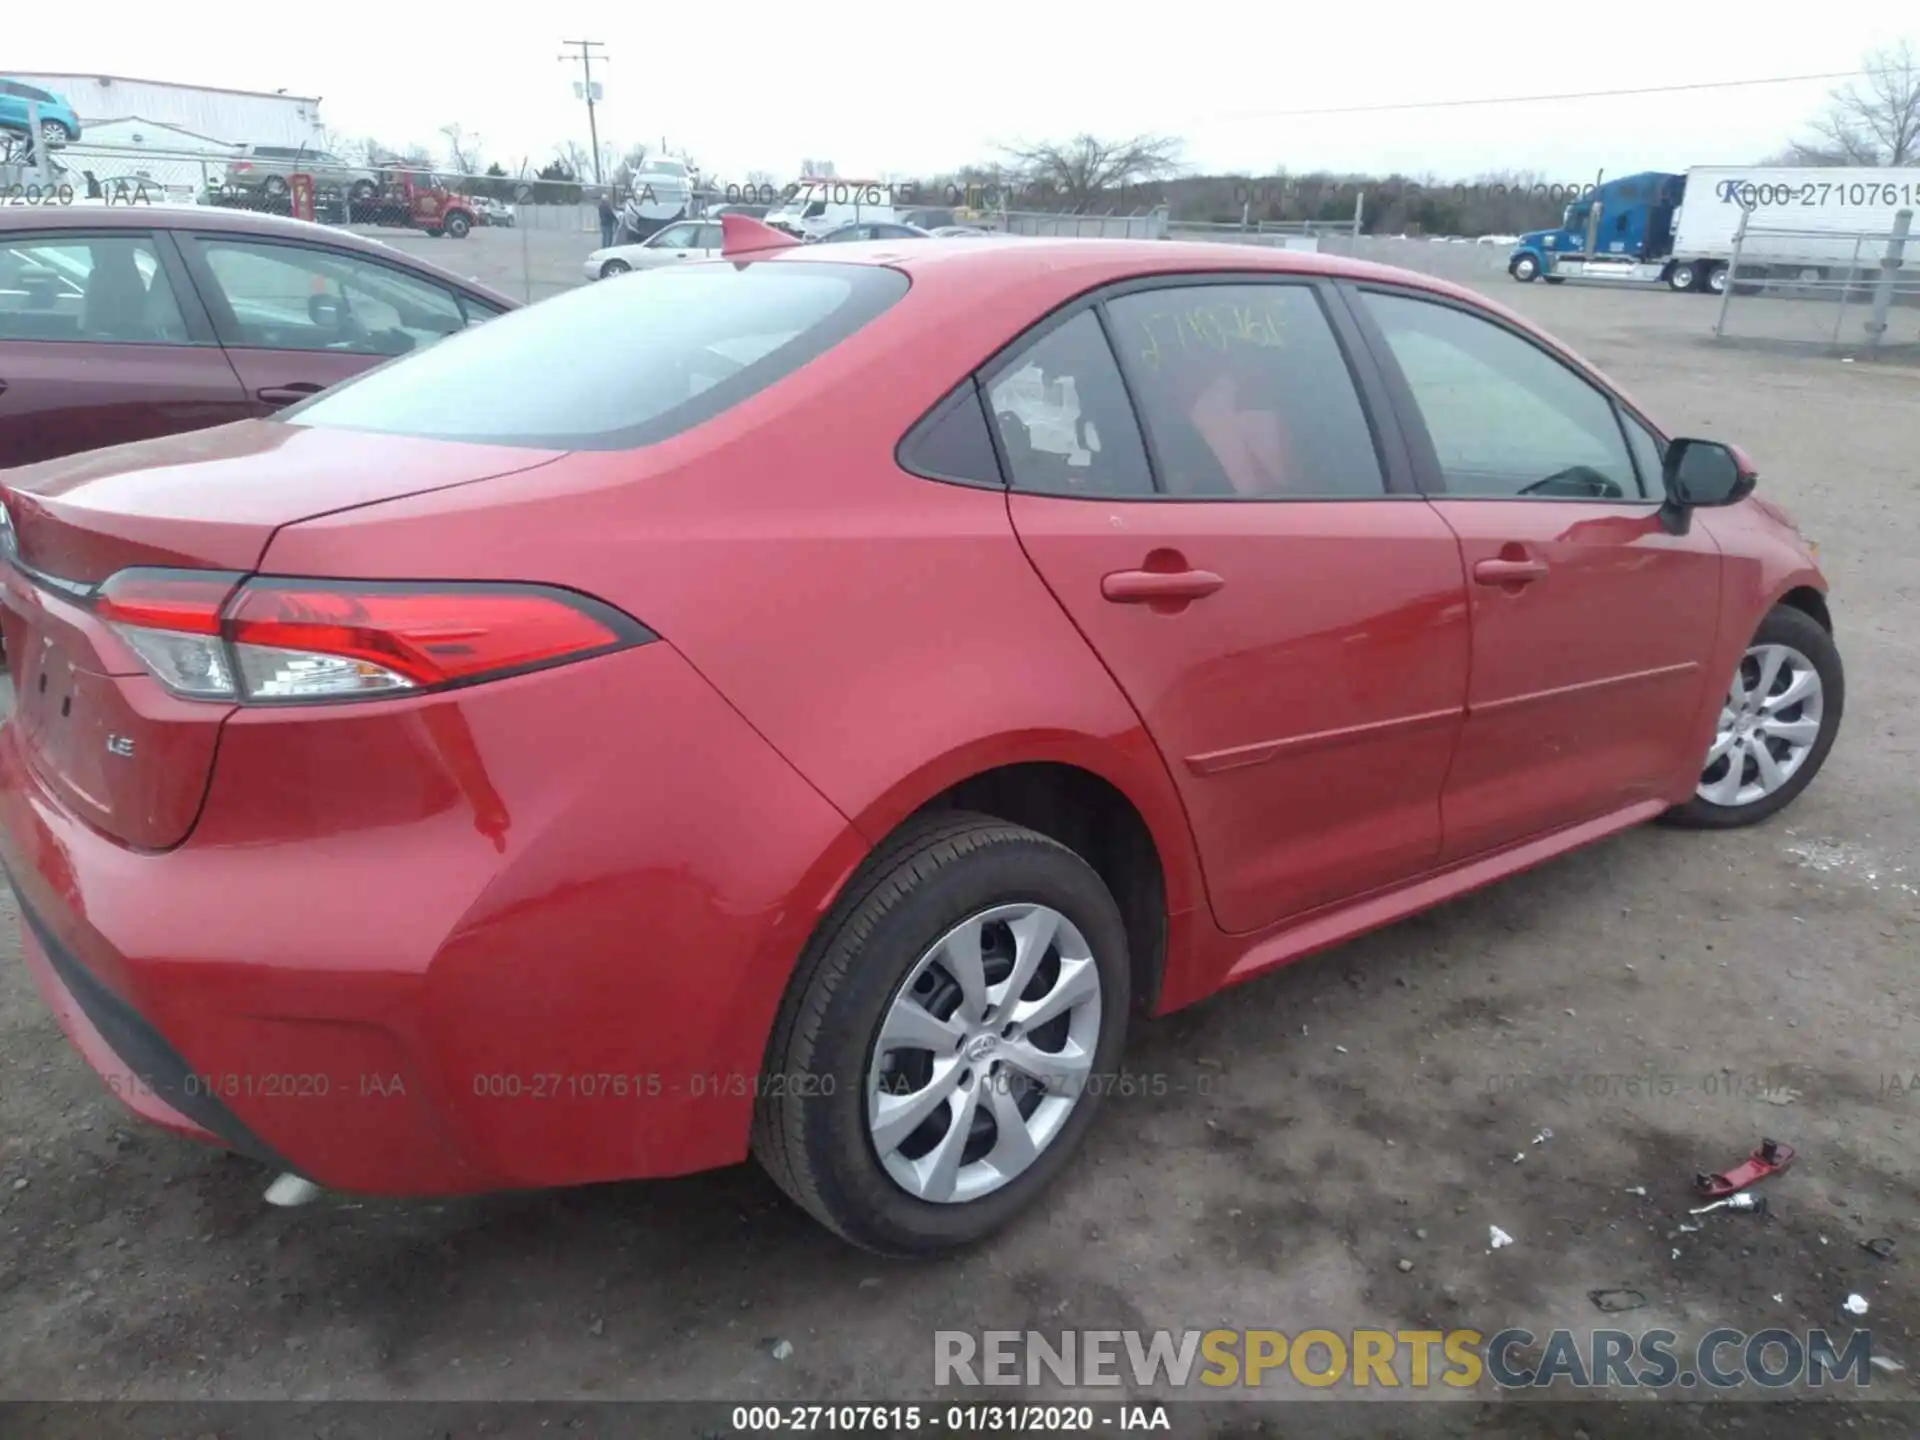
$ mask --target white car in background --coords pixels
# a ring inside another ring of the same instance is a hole
[[[721,225],[717,219],[673,222],[641,243],[611,246],[593,251],[584,262],[584,271],[589,279],[605,279],[631,271],[655,268],[685,260],[714,258],[720,254],[723,242]]]

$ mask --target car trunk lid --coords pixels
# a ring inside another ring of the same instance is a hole
[[[221,726],[234,707],[231,703],[181,698],[165,688],[94,609],[94,591],[113,574],[134,567],[164,567],[243,574],[254,570],[276,530],[295,521],[534,468],[558,458],[557,451],[441,442],[341,431],[318,433],[275,421],[251,422],[93,452],[4,473],[0,488],[13,528],[13,557],[0,584],[7,662],[16,693],[15,719],[26,755],[48,789],[93,827],[139,849],[165,849],[187,838],[204,798]]]

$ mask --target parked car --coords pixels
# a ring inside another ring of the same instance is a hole
[[[937,238],[971,238],[988,236],[1000,233],[979,227],[966,225],[948,225],[932,230],[932,235]]]
[[[41,137],[48,146],[60,146],[78,140],[82,133],[81,121],[63,95],[15,80],[0,78],[0,129],[22,134],[28,133],[32,106],[38,105]]]
[[[869,222],[863,221],[841,225],[814,237],[812,243],[842,243],[877,240],[921,239],[932,238],[929,232],[915,226],[892,222]]]
[[[513,308],[515,301],[377,242],[314,224],[244,211],[191,206],[76,201],[75,205],[0,208],[0,465],[26,464],[68,453],[264,415],[377,364]]]
[[[1119,1080],[1129,1015],[1170,1010],[1650,818],[1710,829],[1765,820],[1814,780],[1840,726],[1845,682],[1817,557],[1729,444],[1665,436],[1637,405],[1549,336],[1462,286],[1335,257],[1195,243],[1103,240],[822,250],[738,221],[722,260],[668,266],[524,307],[270,418],[6,473],[0,597],[18,713],[0,731],[0,856],[18,894],[27,963],[73,1043],[138,1114],[287,1172],[272,1190],[434,1195],[683,1174],[756,1156],[795,1201],[847,1239],[886,1254],[929,1254],[978,1239],[1045,1197]]]
[[[488,196],[469,196],[477,222],[486,226],[511,228],[515,225],[515,214],[511,206],[499,199]]]
[[[600,248],[590,253],[582,264],[587,279],[605,279],[636,270],[644,270],[688,260],[711,258],[720,252],[722,232],[721,222],[716,219],[676,222],[661,229],[645,241]]]
[[[786,198],[766,212],[765,224],[803,240],[812,240],[850,223],[892,223],[898,220],[891,201],[892,188],[880,182],[815,178],[802,181]]]
[[[226,163],[220,182],[233,193],[245,196],[262,196],[276,200],[290,196],[292,176],[300,172],[313,175],[316,195],[343,194],[350,203],[363,204],[372,201],[382,188],[378,171],[351,163],[332,153],[307,147],[254,145],[240,147],[235,158]]]
[[[942,228],[956,226],[959,222],[955,211],[952,207],[909,208],[898,212],[895,217],[899,222],[911,225],[930,232],[936,232]]]

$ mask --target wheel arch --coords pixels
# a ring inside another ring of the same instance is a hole
[[[1825,593],[1813,584],[1803,582],[1796,584],[1779,595],[1774,602],[1776,606],[1784,606],[1801,611],[1813,619],[1830,635],[1835,633],[1830,610]]]

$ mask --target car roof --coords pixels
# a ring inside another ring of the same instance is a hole
[[[1032,317],[1091,290],[1132,279],[1174,278],[1180,275],[1267,274],[1383,282],[1463,302],[1538,337],[1598,377],[1600,373],[1533,322],[1475,290],[1431,275],[1337,255],[1231,243],[1022,236],[991,233],[973,238],[929,236],[912,240],[848,241],[823,251],[817,243],[791,246],[708,263],[863,264],[885,266],[905,272],[916,291],[952,316],[983,312]]]
[[[429,274],[507,308],[518,308],[522,303],[475,280],[459,276],[441,266],[370,237],[309,221],[241,209],[188,203],[107,201],[76,198],[71,204],[28,206],[0,210],[0,233],[66,230],[160,229],[236,233],[260,238],[323,243]]]

